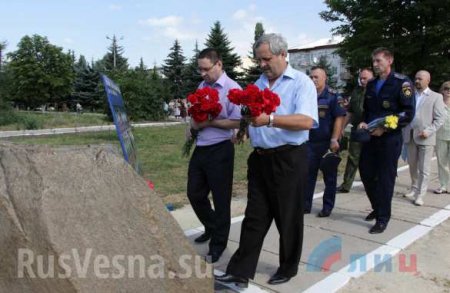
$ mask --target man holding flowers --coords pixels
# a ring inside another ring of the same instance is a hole
[[[286,62],[287,50],[287,41],[279,34],[268,34],[260,37],[254,46],[255,59],[258,61],[263,73],[255,84],[261,90],[269,89],[280,97],[280,104],[273,113],[260,112],[258,116],[251,116],[249,130],[250,141],[254,149],[248,159],[248,200],[244,219],[242,223],[239,247],[230,260],[225,275],[215,277],[217,281],[236,284],[241,287],[246,287],[249,279],[254,278],[258,260],[265,236],[274,220],[280,235],[280,266],[267,283],[274,285],[284,283],[297,274],[298,267],[302,249],[303,237],[303,198],[307,183],[307,150],[305,143],[308,139],[309,128],[318,127],[317,94],[313,83],[306,75],[294,69]]]
[[[372,234],[383,233],[387,226],[391,215],[391,205],[397,171],[397,165],[402,147],[402,134],[401,129],[407,125],[413,120],[415,112],[415,97],[411,82],[406,76],[393,72],[391,68],[393,61],[393,55],[387,48],[378,48],[373,51],[372,58],[374,71],[377,77],[368,82],[365,94],[363,120],[358,127],[370,130],[370,141],[363,143],[360,160],[360,175],[373,210],[366,218],[366,221],[376,220],[375,225],[368,231]]]
[[[207,48],[200,52],[197,60],[198,64],[198,71],[204,81],[199,85],[199,89],[189,100],[194,100],[196,94],[199,99],[205,98],[205,92],[210,101],[216,101],[218,96],[218,101],[221,106],[219,111],[215,111],[216,108],[214,102],[201,104],[204,106],[210,106],[215,108],[207,113],[214,113],[215,119],[211,116],[207,119],[200,119],[202,113],[193,107],[189,110],[192,116],[190,127],[198,131],[196,138],[196,146],[189,163],[188,171],[187,196],[197,216],[205,228],[205,233],[194,240],[198,243],[206,242],[210,239],[208,256],[211,262],[216,262],[221,256],[227,245],[231,220],[230,209],[232,190],[234,159],[234,146],[231,140],[234,133],[233,129],[239,127],[239,121],[241,117],[239,107],[231,103],[226,96],[230,89],[241,88],[236,82],[229,78],[223,70],[223,66],[220,54],[215,49]],[[211,191],[214,205],[213,211],[208,196]],[[196,122],[195,118],[204,122]]]

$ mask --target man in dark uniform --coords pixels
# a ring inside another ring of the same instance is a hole
[[[324,69],[320,67],[312,67],[310,76],[314,83],[317,91],[318,97],[319,128],[310,130],[308,144],[308,163],[309,167],[308,184],[305,200],[305,213],[310,213],[319,169],[322,170],[325,187],[323,198],[323,209],[319,212],[318,217],[329,217],[333,208],[335,201],[337,177],[337,169],[338,165],[324,168],[320,168],[323,157],[327,151],[338,152],[340,147],[338,142],[342,129],[346,112],[342,105],[342,98],[332,89],[326,84],[327,79],[327,75]]]
[[[350,123],[352,124],[352,131],[356,129],[362,120],[363,110],[363,104],[365,91],[368,81],[373,78],[373,72],[371,68],[363,68],[359,74],[358,80],[359,86],[352,92],[350,101],[345,119],[344,128]],[[343,182],[337,189],[337,193],[348,193],[352,186],[359,164],[361,148],[361,142],[353,141],[350,137],[347,160]]]
[[[415,111],[415,99],[411,81],[405,76],[394,72],[390,69],[393,62],[393,54],[385,48],[378,48],[373,51],[372,55],[373,67],[377,77],[368,83],[365,94],[363,122],[360,123],[359,128],[367,128],[367,124],[375,119],[392,115],[399,116],[398,126],[395,130],[379,127],[372,131],[370,142],[363,144],[360,161],[360,174],[367,194],[372,206],[373,210],[366,218],[367,221],[375,219],[376,223],[368,232],[372,234],[382,233],[386,228],[391,216],[391,204],[397,172],[397,165],[402,147],[402,135],[401,128],[410,123],[414,117]]]

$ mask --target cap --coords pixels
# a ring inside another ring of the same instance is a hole
[[[370,141],[370,134],[368,130],[367,129],[363,129],[359,128],[361,129],[352,130],[350,136],[350,140],[353,141],[363,143]]]
[[[320,165],[320,169],[324,172],[328,171],[331,172],[336,171],[339,164],[341,160],[341,158],[338,153],[328,150],[322,158]]]

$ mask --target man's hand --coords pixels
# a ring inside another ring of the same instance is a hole
[[[251,125],[255,127],[267,126],[269,122],[269,115],[263,113],[256,117],[251,118]]]
[[[361,122],[358,126],[358,129],[367,129],[368,127],[368,126],[365,122]]]
[[[420,131],[422,132],[418,132],[420,133],[418,134],[420,138],[425,139],[429,137],[429,134],[425,131]]]
[[[191,131],[191,126],[188,125],[185,130],[185,135],[186,141],[190,140],[192,136]]]
[[[339,151],[340,147],[340,146],[338,142],[336,139],[331,139],[330,146],[330,150],[335,153],[338,151]]]
[[[372,132],[369,133],[373,136],[379,136],[383,135],[386,131],[385,129],[381,127],[379,127],[375,128]]]
[[[241,142],[238,141],[237,136],[238,131],[237,129],[233,129],[233,134],[231,138],[231,142],[234,144],[245,143],[248,138],[246,134],[244,134],[244,135]]]

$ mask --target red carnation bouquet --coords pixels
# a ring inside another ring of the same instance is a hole
[[[237,142],[242,143],[250,118],[259,116],[263,112],[269,115],[275,111],[280,104],[280,99],[278,95],[267,88],[261,91],[255,84],[249,84],[244,90],[236,89],[231,89],[228,94],[228,97],[231,102],[237,105],[241,105],[241,112],[242,118],[241,118],[239,130],[237,134]]]
[[[199,123],[203,122],[207,120],[212,120],[218,116],[222,109],[222,106],[219,102],[219,94],[217,90],[209,87],[198,89],[187,97],[188,103],[189,103],[188,114],[195,122]],[[194,143],[198,136],[199,130],[191,128],[190,131],[190,138],[186,142],[183,147],[183,156],[188,157],[191,149]]]

